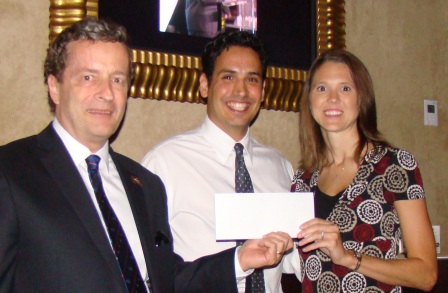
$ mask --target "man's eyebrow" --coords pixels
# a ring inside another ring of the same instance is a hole
[[[251,71],[253,72],[249,72],[248,75],[252,75],[261,76],[261,73],[257,71]]]
[[[128,73],[126,72],[120,71],[117,71],[113,72],[113,74],[118,75],[128,76]]]
[[[218,72],[218,74],[229,73],[234,74],[232,73],[237,73],[237,70],[227,69],[222,69],[222,70]],[[247,75],[256,76],[261,76],[261,73],[257,71],[251,71],[247,73]]]
[[[97,70],[92,68],[86,67],[82,68],[81,68],[80,72],[83,73],[96,73],[99,71]]]
[[[228,69],[223,69],[219,71],[218,74],[227,73],[236,73],[236,70]]]
[[[80,72],[85,73],[98,73],[101,71],[99,70],[94,68],[90,68],[86,67],[85,68],[81,68]],[[119,70],[112,72],[112,74],[117,75],[122,75],[127,76],[128,74],[129,73]]]

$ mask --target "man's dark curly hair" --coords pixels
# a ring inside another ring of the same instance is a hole
[[[80,40],[89,40],[93,42],[101,41],[102,42],[116,42],[124,44],[128,48],[129,62],[129,84],[133,77],[132,60],[132,52],[129,46],[129,39],[127,34],[125,28],[110,21],[106,20],[98,19],[92,17],[88,17],[63,30],[51,44],[47,50],[47,54],[44,65],[44,72],[45,84],[47,84],[48,78],[51,75],[55,76],[58,81],[63,82],[62,78],[66,65],[67,51],[67,47],[69,43]],[[48,100],[52,113],[55,109],[55,105],[52,100],[48,92]]]
[[[262,66],[262,77],[263,81],[266,77],[267,63],[267,54],[261,41],[257,36],[249,32],[243,31],[234,31],[236,32],[225,33],[221,33],[206,45],[205,49],[202,55],[202,71],[207,76],[207,80],[211,80],[213,73],[215,65],[216,60],[223,50],[228,50],[230,47],[237,46],[250,48],[256,52],[259,56]]]

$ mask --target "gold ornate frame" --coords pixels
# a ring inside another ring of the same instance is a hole
[[[199,80],[201,64],[200,58],[189,56],[149,51],[133,50],[133,57],[136,75],[130,90],[130,97],[196,103],[206,103],[199,95]],[[270,66],[267,73],[265,99],[262,108],[267,109],[299,112],[299,103],[303,88],[303,84],[307,76],[307,71]],[[344,0],[316,0],[316,8],[317,50],[319,55],[331,48],[345,49],[345,19]],[[49,37],[50,41],[65,28],[87,16],[98,17],[98,0],[50,0]]]

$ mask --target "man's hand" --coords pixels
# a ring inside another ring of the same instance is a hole
[[[242,245],[238,251],[238,259],[241,267],[244,271],[251,269],[272,266],[280,262],[284,254],[293,247],[293,242],[291,238],[287,233],[281,232],[273,232],[266,235],[261,239],[248,240]]]

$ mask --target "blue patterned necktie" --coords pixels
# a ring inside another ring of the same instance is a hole
[[[236,143],[234,147],[236,153],[235,164],[235,193],[253,193],[254,190],[250,175],[248,171],[245,163],[243,154],[244,146],[240,143]],[[265,292],[264,275],[262,269],[255,269],[251,275],[246,278],[246,284],[245,293],[258,293]],[[237,245],[241,245],[244,241],[237,241]]]
[[[147,292],[145,285],[140,273],[135,259],[123,229],[118,219],[105,194],[102,183],[101,177],[99,171],[99,163],[101,159],[98,155],[90,155],[86,160],[90,181],[93,187],[96,198],[106,225],[110,240],[126,285],[130,293]]]

